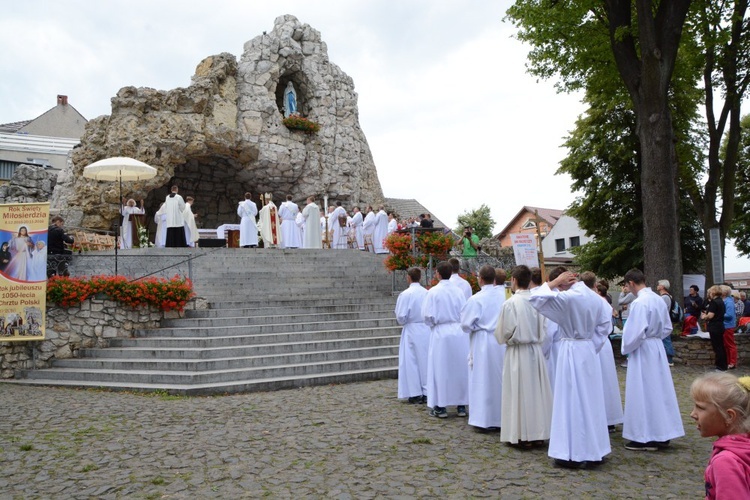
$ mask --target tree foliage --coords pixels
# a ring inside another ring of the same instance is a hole
[[[735,216],[729,234],[735,241],[735,245],[740,253],[746,256],[750,255],[750,115],[745,115],[741,121],[741,127],[742,131],[740,141],[740,146],[738,154],[737,167],[735,174],[738,188],[736,193],[734,206]]]
[[[492,230],[495,226],[495,222],[491,216],[490,209],[486,204],[482,204],[479,208],[474,210],[465,212],[458,216],[457,223],[457,231],[461,231],[465,227],[472,227],[475,233],[480,239],[487,238],[492,236]]]
[[[578,249],[578,262],[602,275],[622,274],[653,246],[654,239],[671,239],[671,235],[645,231],[672,209],[662,206],[669,193],[651,189],[652,184],[674,182],[674,205],[682,216],[670,223],[679,229],[682,245],[673,253],[682,255],[682,267],[688,272],[703,272],[707,259],[706,236],[708,229],[726,221],[729,213],[740,213],[736,203],[719,211],[716,198],[735,199],[733,183],[742,181],[735,172],[732,148],[737,145],[734,117],[747,84],[746,20],[747,0],[720,2],[693,0],[689,17],[681,17],[690,1],[607,0],[518,0],[507,15],[520,28],[518,38],[531,44],[529,72],[544,78],[559,76],[558,89],[565,91],[584,89],[589,108],[566,141],[570,153],[559,169],[574,178],[573,188],[583,193],[568,210],[597,242]],[[670,121],[672,154],[661,174],[654,171],[654,144],[644,132],[645,123],[639,116]],[[667,83],[667,112],[656,103],[648,104],[648,84],[654,84],[652,90]],[[726,153],[717,155],[716,140],[728,129]],[[684,37],[669,37],[663,29],[683,29],[680,18],[684,20]],[[666,56],[675,55],[673,63],[652,59]],[[706,122],[697,111],[704,101]],[[643,81],[647,75],[660,78],[658,82]],[[720,106],[713,93],[723,92]],[[656,28],[656,34],[643,32]],[[679,277],[666,274],[671,280]]]

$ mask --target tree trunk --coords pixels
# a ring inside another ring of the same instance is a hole
[[[663,106],[657,104],[650,106],[642,100],[644,109],[638,110],[639,121],[638,132],[643,156],[641,176],[642,202],[643,209],[644,271],[648,284],[654,287],[659,279],[669,279],[674,296],[681,297],[682,289],[682,267],[676,181],[677,171],[672,138],[673,134],[670,115],[665,102]]]

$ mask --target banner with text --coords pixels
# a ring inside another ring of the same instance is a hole
[[[31,203],[29,204],[0,204],[0,341],[16,341],[43,340],[45,336],[48,225],[49,217],[49,203]]]
[[[525,265],[529,267],[539,267],[539,259],[536,242],[535,235],[519,233],[510,235],[513,248],[516,265]]]

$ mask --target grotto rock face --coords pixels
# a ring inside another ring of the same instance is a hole
[[[206,58],[198,65],[190,86],[167,91],[129,87],[122,88],[112,100],[112,114],[91,120],[79,147],[74,150],[72,168],[61,173],[53,198],[53,208],[71,215],[80,214],[80,225],[96,228],[108,228],[117,217],[119,196],[117,183],[96,182],[82,177],[83,167],[110,156],[129,156],[156,167],[159,173],[153,180],[123,183],[123,196],[146,200],[147,213],[153,216],[172,184],[178,184],[182,195],[195,197],[193,211],[199,214],[204,228],[237,221],[236,206],[248,190],[258,202],[257,193],[272,192],[278,205],[288,193],[301,205],[307,196],[328,194],[332,201],[340,200],[346,205],[382,202],[383,196],[370,150],[358,121],[357,97],[352,79],[328,59],[327,48],[317,31],[288,15],[277,18],[273,30],[246,43],[240,62],[231,54],[224,53]],[[320,125],[319,133],[313,134],[288,129],[283,123],[282,101],[284,89],[290,81],[295,85],[299,113]]]

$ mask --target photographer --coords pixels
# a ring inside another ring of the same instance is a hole
[[[66,233],[63,227],[64,223],[64,219],[60,216],[56,216],[51,219],[51,224],[48,230],[48,260],[47,271],[48,277],[57,274],[65,276],[69,276],[68,265],[72,251],[65,248],[65,243],[72,244],[75,240]]]
[[[464,230],[463,235],[459,243],[463,248],[462,256],[466,258],[467,257],[476,257],[479,249],[479,239],[477,235],[472,233],[472,228],[467,226]]]

